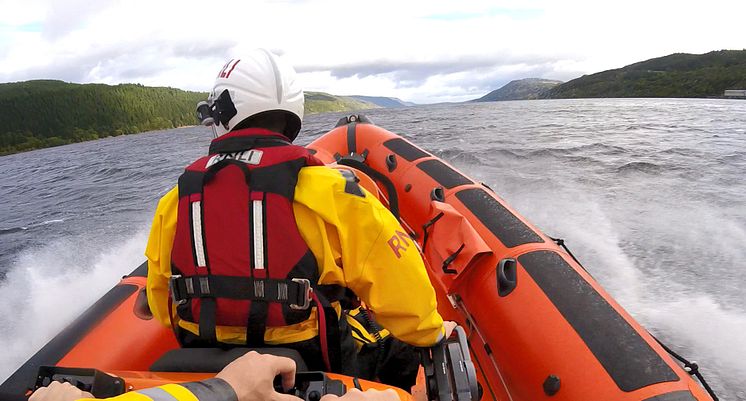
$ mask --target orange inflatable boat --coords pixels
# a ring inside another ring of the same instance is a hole
[[[364,187],[381,199],[399,219],[406,231],[389,243],[394,249],[416,247],[422,251],[443,317],[461,324],[483,399],[506,401],[688,401],[713,399],[582,267],[572,256],[512,209],[490,189],[403,138],[368,122],[364,117],[351,117],[341,120],[337,127],[307,146],[329,165],[354,169]],[[197,380],[214,375],[215,367],[205,367],[195,362],[230,357],[197,355],[179,349],[172,332],[151,318],[144,291],[148,265],[143,264],[119,283],[67,329],[55,337],[0,386],[0,400],[23,400],[39,378],[40,366],[95,369],[117,378],[105,384],[113,393],[168,383]],[[65,377],[91,381],[96,371],[59,369],[45,380]],[[430,399],[466,400],[479,398],[475,392],[453,392],[453,396],[429,388]],[[327,376],[353,388],[354,379],[338,375]],[[385,388],[383,384],[361,381],[361,388]],[[401,400],[412,399],[410,394],[399,390]],[[184,359],[191,363],[191,369],[183,369]],[[451,385],[458,387],[457,378],[450,377]],[[466,369],[471,368],[466,354]]]

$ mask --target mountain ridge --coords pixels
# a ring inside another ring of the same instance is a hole
[[[703,97],[722,97],[726,89],[746,89],[746,50],[721,50],[701,54],[675,53],[638,62],[619,68],[582,76],[555,87],[543,94],[544,98],[556,99],[560,98],[639,97],[676,97],[680,98]]]
[[[402,100],[395,97],[372,96],[362,95],[350,95],[346,97],[348,97],[359,100],[372,103],[384,108],[399,108],[404,107],[415,106],[416,104],[411,102],[407,102]]]
[[[477,99],[471,100],[471,102],[505,101],[510,100],[530,100],[540,98],[543,93],[555,86],[562,83],[562,81],[539,78],[526,78],[524,79],[514,80],[503,86]]]

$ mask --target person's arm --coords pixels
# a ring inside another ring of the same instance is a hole
[[[363,232],[355,228],[356,222],[350,217],[342,221],[349,221],[352,226],[344,230],[346,234],[342,244],[343,250],[346,242],[367,242],[366,254],[356,255],[357,262],[353,269],[346,262],[344,268],[349,287],[366,303],[375,314],[376,321],[390,331],[392,335],[402,341],[415,346],[433,346],[445,336],[444,322],[437,310],[437,301],[419,250],[413,240],[388,210],[375,199],[368,195],[366,218],[371,219],[369,231]]]
[[[274,388],[273,384],[276,376],[281,376],[283,390],[287,391],[293,387],[295,379],[296,363],[290,358],[259,354],[252,351],[228,364],[215,378],[224,381],[235,391],[238,401],[296,401],[300,399],[292,395],[279,393]]]
[[[321,284],[336,284],[345,285],[357,294],[375,313],[376,320],[400,340],[415,346],[432,346],[445,336],[443,320],[437,311],[435,293],[429,279],[417,246],[391,213],[374,197],[352,180],[345,179],[341,172],[324,167],[308,167],[301,170],[294,200],[301,205],[295,208],[296,214],[303,225],[315,225],[313,230],[301,228],[301,233],[321,265]]]
[[[281,376],[283,388],[290,389],[294,384],[296,368],[294,360],[288,358],[261,354],[251,351],[230,363],[213,378],[201,381],[176,384],[167,384],[162,386],[129,392],[105,400],[112,401],[299,401],[297,397],[275,391],[273,383],[276,376]],[[90,393],[83,392],[68,383],[52,382],[49,386],[40,388],[33,393],[29,401],[70,401],[93,398]]]
[[[129,392],[115,397],[107,398],[108,401],[299,401],[299,398],[289,394],[278,393],[274,387],[274,378],[280,375],[284,390],[289,390],[294,384],[296,368],[295,362],[289,358],[260,354],[252,351],[231,362],[213,378],[202,381],[177,384],[168,384],[157,387]],[[70,401],[86,399],[94,399],[90,393],[83,392],[68,383],[52,382],[49,386],[40,388],[33,393],[29,401]],[[400,399],[394,390],[377,391],[372,389],[365,392],[353,389],[342,397],[324,396],[323,400],[364,401],[394,401]]]
[[[168,285],[171,274],[170,263],[171,251],[176,230],[176,222],[178,203],[178,187],[175,187],[160,199],[156,210],[146,248],[145,255],[148,259],[147,296],[151,312],[156,319],[166,326],[170,326],[170,312],[168,308],[168,300],[169,294]]]

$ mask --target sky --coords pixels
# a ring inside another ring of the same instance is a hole
[[[703,53],[714,50],[746,48],[743,18],[746,13],[745,0],[611,0],[603,1],[565,0],[428,0],[389,0],[359,1],[315,0],[245,1],[141,0],[0,0],[0,83],[38,79],[55,79],[79,83],[139,83],[150,86],[169,86],[189,90],[208,91],[224,62],[254,48],[264,46],[294,64],[305,89],[341,95],[391,96],[420,104],[475,99],[518,78],[544,78],[564,81],[672,53]]]

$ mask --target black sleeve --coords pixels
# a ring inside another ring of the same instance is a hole
[[[238,401],[236,393],[230,385],[224,380],[217,378],[214,378],[196,382],[181,383],[180,385],[186,388],[193,393],[196,398],[201,401]]]

